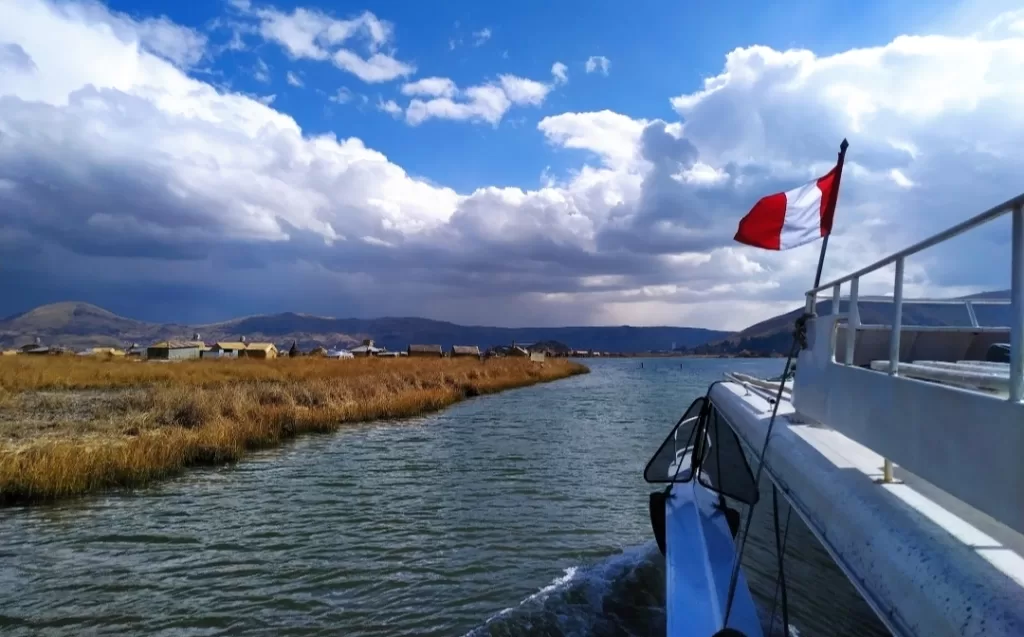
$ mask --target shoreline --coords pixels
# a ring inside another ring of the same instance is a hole
[[[562,379],[590,371],[580,363],[556,359],[537,364],[525,359],[413,359],[334,361],[319,359],[300,359],[184,362],[167,365],[51,357],[32,359],[15,357],[0,361],[0,505],[35,504],[113,489],[139,487],[180,473],[190,467],[222,464],[240,460],[250,451],[271,447],[303,434],[334,432],[348,424],[414,417],[439,411],[468,398]]]

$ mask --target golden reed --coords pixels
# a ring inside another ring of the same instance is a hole
[[[50,500],[115,487],[135,487],[178,472],[188,466],[227,462],[240,458],[247,450],[267,447],[305,432],[331,432],[348,423],[413,416],[439,410],[465,398],[550,381],[587,372],[587,367],[560,358],[540,363],[514,358],[488,360],[427,358],[328,360],[319,358],[197,361],[174,363],[145,363],[113,359],[15,356],[0,358],[0,409],[17,419],[20,401],[43,397],[34,407],[76,414],[74,406],[89,397],[110,395],[111,407],[102,414],[53,418],[46,431],[17,440],[0,440],[0,504],[23,503]],[[89,418],[103,424],[90,430]]]

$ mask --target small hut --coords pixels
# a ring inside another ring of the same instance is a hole
[[[363,356],[367,357],[376,355],[385,351],[385,349],[376,347],[372,339],[365,339],[360,346],[355,347],[348,350],[355,356]]]
[[[478,346],[474,345],[453,345],[450,352],[451,357],[480,357],[480,350]]]
[[[278,353],[277,347],[273,343],[253,342],[247,344],[244,353],[247,358],[264,359],[273,359],[277,357]]]
[[[408,346],[408,355],[411,357],[443,357],[443,350],[441,345],[419,345],[416,344]]]

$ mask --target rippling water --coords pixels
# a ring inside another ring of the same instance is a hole
[[[767,376],[781,372],[779,360],[590,360],[593,374],[469,401],[443,413],[409,421],[364,425],[332,435],[307,437],[232,466],[194,471],[157,487],[87,498],[58,505],[0,511],[0,625],[4,634],[301,635],[391,636],[474,635],[664,635],[663,562],[651,540],[642,467],[687,405],[728,368]],[[885,634],[794,515],[787,560],[792,623],[805,635]],[[771,606],[776,574],[770,505],[760,505],[746,561],[751,585],[764,610]]]

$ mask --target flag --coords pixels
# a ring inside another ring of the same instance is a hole
[[[760,199],[740,222],[734,239],[738,242],[769,250],[785,250],[797,247],[826,236],[831,232],[837,192],[839,185],[842,165],[841,160],[836,167],[820,178],[788,191],[769,195]]]

